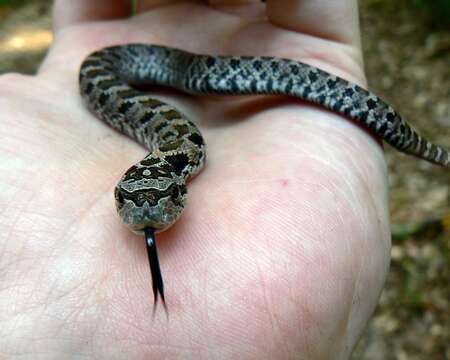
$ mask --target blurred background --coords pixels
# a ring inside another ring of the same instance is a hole
[[[384,359],[417,359],[450,360],[450,171],[439,168],[387,148],[386,155],[389,168],[390,203],[393,240],[391,269],[377,309],[351,359],[375,360]],[[450,148],[450,0],[359,0],[365,65],[370,89],[386,100],[422,133],[437,143]],[[0,0],[0,74],[13,71],[29,74],[34,74],[52,41],[51,20],[51,0]]]

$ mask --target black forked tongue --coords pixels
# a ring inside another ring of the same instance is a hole
[[[146,245],[149,262],[152,278],[152,282],[154,298],[153,314],[154,316],[158,300],[158,294],[161,298],[161,300],[165,310],[166,314],[168,314],[164,296],[164,287],[158,256],[156,243],[155,238],[154,229],[150,228],[144,228],[145,235]]]

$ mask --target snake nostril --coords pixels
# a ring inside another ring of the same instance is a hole
[[[172,191],[171,197],[173,201],[176,201],[178,199],[180,192],[178,187],[176,186],[175,186]]]
[[[122,204],[124,203],[124,197],[122,192],[119,188],[116,193],[117,193],[117,199],[121,205]]]

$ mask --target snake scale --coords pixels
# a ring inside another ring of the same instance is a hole
[[[180,217],[186,201],[186,181],[201,170],[205,162],[205,142],[197,126],[171,105],[162,102],[136,89],[137,85],[153,84],[167,86],[192,94],[236,95],[251,94],[274,94],[294,97],[314,103],[357,121],[398,150],[440,165],[450,167],[450,155],[448,151],[426,140],[416,132],[388,105],[375,95],[356,85],[312,66],[293,60],[268,57],[224,56],[201,55],[159,45],[129,44],[104,48],[88,56],[81,65],[79,79],[81,94],[91,111],[109,125],[132,138],[151,151],[143,160],[134,165],[125,173],[115,189],[116,206],[119,215],[125,224],[135,233],[144,233],[153,281],[154,304],[156,305],[159,293],[165,307],[163,284],[156,248],[155,231],[165,230]]]

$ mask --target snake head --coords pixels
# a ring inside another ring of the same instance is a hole
[[[157,231],[165,230],[173,224],[179,217],[183,211],[186,199],[187,190],[184,178],[176,173],[170,164],[156,159],[151,159],[147,158],[130,168],[124,175],[116,187],[115,194],[117,212],[125,224],[134,232],[139,234],[143,232],[145,228],[151,228]]]

